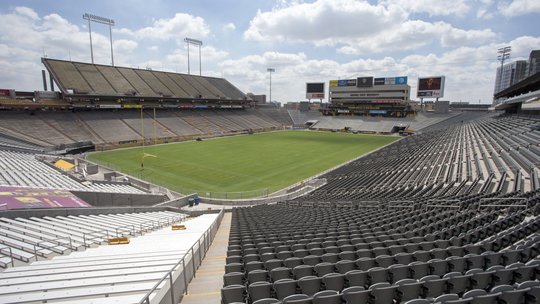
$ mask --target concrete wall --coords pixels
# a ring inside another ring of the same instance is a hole
[[[19,217],[24,218],[49,216],[53,217],[57,216],[82,215],[105,214],[120,214],[125,213],[148,212],[164,211],[167,210],[176,212],[176,210],[166,207],[95,207],[93,208],[67,208],[45,209],[35,209],[13,210],[6,211],[0,213],[0,217],[11,218],[15,218]]]
[[[95,207],[108,206],[114,207],[117,206],[152,206],[159,203],[166,201],[167,197],[162,195],[140,194],[111,193],[95,192],[70,191],[75,195]]]

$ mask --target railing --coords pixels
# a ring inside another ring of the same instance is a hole
[[[10,258],[12,267],[14,267],[14,262],[13,255],[12,251],[10,247],[2,247],[4,248],[0,248],[0,253],[4,255],[9,257]],[[4,253],[3,251],[7,249],[9,252],[9,256]]]
[[[98,230],[100,231],[87,232],[83,233],[83,244],[85,248],[87,248],[94,243],[93,241],[98,239],[100,244],[104,239],[109,239],[109,231],[107,230]],[[87,244],[87,240],[89,244],[88,246]]]
[[[480,198],[480,202],[478,205],[478,210],[480,210],[480,208],[487,207],[499,207],[503,208],[508,207],[522,207],[526,209],[530,208],[529,207],[529,201],[525,198],[482,198],[481,200]],[[483,204],[483,202],[494,201],[508,201],[506,200],[517,201],[521,201],[525,203],[523,204]]]
[[[426,212],[428,208],[453,208],[462,209],[463,207],[463,203],[458,199],[430,199],[426,205],[426,207],[425,205]],[[458,203],[456,204],[438,204],[439,202],[442,203]]]
[[[198,240],[198,241],[189,248],[179,262],[178,262],[154,285],[139,302],[139,304],[151,304],[150,298],[154,293],[158,291],[159,286],[166,283],[167,279],[169,284],[169,288],[167,292],[170,293],[171,303],[178,303],[178,299],[175,299],[174,280],[173,275],[179,268],[182,264],[181,273],[178,273],[178,278],[182,274],[183,275],[184,289],[184,294],[188,294],[188,280],[186,270],[186,262],[187,252],[190,252],[191,260],[192,276],[189,281],[196,276],[196,272],[197,268],[201,263],[216,234],[224,215],[224,210],[221,210],[217,218]],[[195,257],[195,251],[194,249],[197,244],[198,248],[198,263],[196,266]],[[204,257],[201,252],[201,240],[204,247]]]
[[[71,237],[59,237],[61,238],[49,239],[38,242],[33,245],[35,258],[36,262],[38,259],[38,248],[43,249],[47,249],[53,251],[55,251],[51,249],[55,249],[59,247],[63,247],[66,246],[59,242],[56,242],[56,245],[52,245],[50,246],[43,244],[46,243],[52,243],[58,240],[63,240],[67,239],[69,244],[69,249],[73,251],[73,247]]]

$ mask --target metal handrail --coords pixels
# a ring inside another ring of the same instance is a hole
[[[431,207],[438,208],[456,208],[461,209],[463,206],[462,201],[458,199],[431,199],[427,201],[429,202],[434,202],[435,204],[426,204],[425,208],[426,210]],[[447,202],[454,203],[452,202],[459,203],[456,205],[452,205],[436,204],[438,202]]]
[[[33,245],[34,249],[35,260],[37,261],[38,259],[38,252],[37,248],[46,249],[53,251],[52,249],[54,249],[61,246],[65,246],[67,244],[63,244],[59,242],[56,242],[56,245],[50,246],[43,245],[43,243],[48,243],[58,241],[56,240],[67,239],[69,242],[69,250],[73,250],[72,240],[69,236],[67,237],[63,237],[52,239],[43,240],[39,242],[38,242]]]
[[[171,303],[175,303],[174,297],[173,280],[173,274],[174,270],[182,264],[182,271],[184,279],[184,294],[187,294],[188,290],[188,284],[186,274],[185,259],[187,255],[185,253],[184,256],[152,287],[138,303],[141,304],[145,303],[150,304],[150,298],[151,294],[155,292],[160,284],[162,284],[167,278],[169,279],[171,298]],[[187,252],[191,251],[191,256],[193,271],[193,277],[195,277],[196,268],[195,264],[194,249],[195,245],[199,245],[199,266],[202,261],[200,250],[200,243],[201,239],[211,243],[217,232],[216,226],[220,226],[224,214],[224,210],[222,209],[219,214],[216,220],[212,224],[198,240],[198,241],[189,248]],[[205,246],[205,255],[208,248],[208,246]],[[211,233],[207,238],[207,234],[211,231]]]
[[[109,231],[107,230],[97,230],[99,231],[87,232],[83,233],[83,244],[85,248],[90,247],[88,246],[87,245],[87,240],[90,241],[96,240],[99,239],[103,239],[104,235],[103,236],[102,232],[105,232],[106,239],[109,239]],[[87,235],[94,236],[88,239]],[[101,233],[100,235],[96,235],[99,233]],[[89,244],[92,245],[92,243]]]
[[[480,199],[477,210],[478,210],[483,207],[523,207],[526,209],[530,208],[529,207],[529,201],[525,198],[510,198],[512,197],[507,198],[501,197],[503,198],[484,198]],[[496,204],[489,204],[483,205],[482,202],[489,201],[504,201],[506,200],[523,201],[526,203],[521,205],[505,204],[498,205]]]
[[[2,252],[2,251],[6,249],[9,251],[9,259],[10,257],[12,267],[14,267],[14,262],[12,250],[11,248],[6,246],[7,247],[0,248],[0,253],[6,254]]]

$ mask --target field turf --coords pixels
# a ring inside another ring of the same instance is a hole
[[[398,137],[322,132],[296,131],[282,131],[211,139],[144,147],[144,156],[142,147],[93,153],[89,155],[89,159],[105,165],[110,165],[124,172],[183,193],[195,191],[203,195],[208,192],[237,192],[266,189],[271,193],[385,145],[398,139]]]

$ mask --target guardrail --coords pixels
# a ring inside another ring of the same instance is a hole
[[[10,247],[4,247],[0,248],[0,254],[2,254],[9,257],[10,258],[12,267],[14,267],[14,262],[13,255],[12,251]],[[2,252],[7,249],[9,252],[9,256]]]
[[[150,296],[162,290],[163,286],[158,290],[159,286],[163,284],[169,284],[169,287],[165,294],[170,293],[171,303],[178,303],[180,298],[177,299],[175,295],[174,280],[173,275],[177,274],[177,278],[181,275],[183,276],[184,289],[183,294],[188,294],[188,281],[195,277],[195,273],[198,267],[201,263],[216,234],[225,212],[224,212],[223,208],[216,219],[197,241],[196,243],[191,246],[180,260],[152,287],[138,303],[141,304],[151,304]],[[190,252],[192,273],[192,277],[188,279],[188,276],[186,272],[186,258]],[[198,246],[198,263],[196,266],[195,255],[195,246]],[[204,247],[204,256],[201,252],[201,243]],[[178,273],[177,270],[180,270],[180,264],[181,266],[181,273]]]
[[[426,204],[425,208],[426,212],[428,208],[452,208],[463,209],[463,204],[461,200],[457,199],[430,199],[429,201],[428,199],[428,204]],[[442,203],[458,203],[456,204],[438,204],[439,202]]]
[[[501,208],[510,207],[523,207],[526,209],[530,208],[529,207],[529,201],[525,198],[483,198],[481,199],[477,209],[480,210],[480,208],[487,207],[503,207]],[[515,201],[520,201],[525,203],[523,204],[482,204],[483,202],[492,201],[508,201],[506,200]]]
[[[67,239],[69,243],[69,248],[70,250],[74,250],[73,248],[72,241],[71,237],[59,237],[61,238],[49,239],[38,242],[37,243],[33,245],[35,258],[36,262],[38,259],[38,248],[51,250],[57,248],[58,247],[63,247],[66,245],[63,245],[59,242],[55,242],[58,244],[50,246],[44,245],[44,243],[49,243],[54,242],[58,240],[62,240]]]

